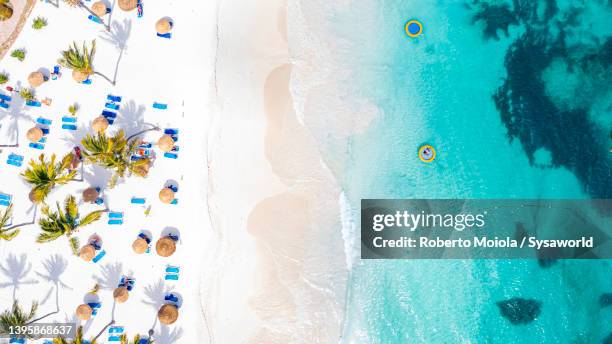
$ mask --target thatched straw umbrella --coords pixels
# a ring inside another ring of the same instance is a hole
[[[87,244],[80,249],[79,253],[79,257],[86,261],[91,261],[95,256],[95,248],[92,244]]]
[[[166,236],[159,239],[158,240],[156,244],[156,248],[157,254],[163,257],[168,257],[172,255],[176,250],[176,245],[174,240],[169,237]]]
[[[160,149],[165,152],[171,152],[174,147],[175,143],[172,137],[173,136],[171,136],[167,134],[163,134],[165,135],[161,136],[157,143]]]
[[[126,11],[130,11],[134,10],[137,6],[137,0],[119,0],[118,3],[119,7],[123,10]]]
[[[156,31],[160,34],[165,34],[171,31],[172,27],[172,22],[167,18],[166,17],[159,19],[156,23],[155,28],[156,26]]]
[[[97,192],[96,188],[90,187],[86,189],[85,189],[82,194],[83,200],[85,202],[91,203],[95,202],[99,195],[98,190]]]
[[[72,76],[75,81],[79,83],[81,83],[88,79],[89,76],[90,75],[82,71],[76,69],[72,71]]]
[[[113,296],[117,303],[123,303],[128,300],[129,296],[129,293],[127,288],[123,286],[124,287],[119,287],[113,290]]]
[[[82,304],[77,307],[76,312],[77,317],[81,320],[89,320],[93,314],[93,310],[89,305],[85,304]]]
[[[30,74],[28,77],[28,82],[30,85],[30,86],[35,88],[43,84],[45,80],[44,79],[44,75],[40,72],[36,71],[31,73]]]
[[[31,142],[38,142],[43,136],[43,132],[40,128],[36,127],[32,127],[34,128],[29,129],[26,134],[27,139]]]
[[[92,123],[92,128],[96,133],[102,132],[108,128],[109,124],[108,120],[103,116],[97,116]]]
[[[178,309],[175,305],[169,304],[165,304],[159,309],[158,314],[158,318],[160,322],[161,323],[167,325],[173,324],[178,318]]]
[[[138,254],[142,254],[146,252],[148,248],[148,244],[146,240],[140,237],[139,237],[133,242],[132,247],[134,252]]]
[[[160,201],[166,204],[170,204],[174,199],[175,198],[174,191],[167,187],[162,189],[161,190],[159,193],[159,197]]]
[[[106,4],[102,1],[96,1],[92,6],[92,12],[94,12],[100,18],[107,14],[107,8]]]

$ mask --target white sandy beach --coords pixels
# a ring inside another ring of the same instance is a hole
[[[0,241],[0,309],[9,308],[15,296],[25,308],[33,301],[41,302],[39,314],[55,311],[54,280],[58,282],[60,311],[48,321],[75,320],[74,311],[96,282],[104,288],[99,294],[102,305],[94,319],[83,323],[87,339],[97,334],[113,318],[129,335],[144,334],[154,327],[156,343],[327,343],[340,341],[348,272],[340,220],[340,186],[318,150],[318,143],[304,123],[304,92],[295,100],[292,79],[299,73],[302,81],[317,59],[291,57],[287,15],[300,15],[300,9],[281,0],[235,2],[191,2],[188,8],[178,1],[145,2],[143,19],[115,8],[112,14],[111,36],[103,27],[88,20],[86,11],[38,2],[26,26],[11,49],[26,47],[27,57],[23,63],[7,56],[0,62],[0,70],[10,73],[9,85],[23,87],[30,72],[54,67],[60,51],[73,42],[97,40],[96,70],[112,78],[122,43],[125,47],[118,66],[116,87],[96,75],[91,86],[74,83],[67,68],[59,80],[50,80],[35,90],[38,99],[52,98],[52,105],[39,108],[24,107],[16,94],[9,110],[0,112],[0,144],[20,146],[1,148],[0,192],[14,196],[14,223],[33,221],[34,208],[28,198],[29,188],[18,174],[25,169],[6,165],[7,156],[12,153],[33,159],[41,152],[28,147],[25,133],[39,116],[54,120],[44,153],[67,154],[90,129],[91,122],[102,111],[107,93],[123,96],[118,120],[107,130],[110,134],[122,127],[130,134],[152,126],[179,129],[179,159],[163,159],[161,150],[147,179],[132,177],[124,179],[113,189],[104,188],[110,174],[96,167],[86,166],[82,182],[73,182],[52,192],[46,203],[61,201],[69,194],[79,195],[88,186],[102,186],[106,204],[111,211],[124,211],[125,220],[122,226],[108,226],[106,216],[77,234],[83,244],[93,232],[101,236],[106,256],[97,263],[85,262],[70,253],[66,237],[47,244],[35,244],[38,225],[22,226],[21,234],[10,242]],[[155,240],[168,231],[180,233],[177,253],[165,259],[153,253],[136,256],[130,245],[141,230],[148,230]],[[156,321],[156,313],[168,289],[178,294],[183,300],[178,321],[165,327]],[[128,301],[113,308],[112,290],[122,274],[133,276],[137,281]],[[80,105],[76,135],[61,129],[60,119],[74,101]],[[178,205],[164,205],[157,198],[158,192],[169,180],[178,185]],[[154,23],[165,15],[175,22],[170,41],[155,36]],[[165,265],[181,266],[179,281],[163,281]],[[31,29],[31,17],[44,16],[50,24],[41,31]],[[145,197],[152,213],[145,217],[145,206],[129,204],[132,197]],[[52,283],[42,277],[52,257]],[[359,129],[361,121],[349,121],[345,134]],[[168,110],[155,110],[151,106],[154,101],[170,104]],[[154,143],[161,134],[155,130],[146,134],[145,139]],[[83,204],[82,213],[103,207]],[[324,125],[315,116],[314,125]],[[99,339],[106,343],[106,332]],[[311,112],[320,115],[316,106]]]
[[[14,94],[10,109],[0,112],[1,144],[10,145],[18,142],[19,148],[5,147],[0,154],[1,192],[13,196],[14,212],[13,223],[29,222],[34,215],[32,203],[28,199],[29,188],[19,176],[27,164],[19,168],[7,165],[7,156],[12,153],[24,156],[27,162],[41,152],[28,147],[25,133],[39,116],[53,120],[44,153],[64,155],[89,131],[91,122],[103,109],[107,94],[123,96],[118,119],[107,131],[111,133],[122,127],[130,134],[153,124],[163,128],[179,128],[180,155],[176,161],[162,157],[163,152],[157,150],[158,157],[147,179],[133,177],[125,179],[114,189],[105,188],[109,174],[86,165],[82,182],[73,182],[55,189],[47,200],[48,205],[62,200],[71,192],[80,200],[81,191],[90,186],[103,187],[105,201],[111,211],[124,211],[125,220],[122,226],[108,226],[106,214],[97,222],[78,233],[82,245],[93,232],[101,236],[106,254],[98,263],[86,262],[71,254],[65,237],[48,244],[35,244],[35,238],[39,232],[38,225],[22,226],[20,235],[10,242],[0,241],[0,310],[9,308],[15,296],[26,309],[32,300],[40,303],[38,316],[55,310],[54,284],[41,276],[51,274],[51,280],[59,281],[59,313],[46,319],[50,322],[76,319],[73,312],[96,282],[103,288],[98,294],[103,305],[93,319],[84,323],[85,338],[92,338],[110,321],[113,311],[112,291],[122,274],[135,277],[136,283],[127,303],[115,305],[115,326],[124,326],[126,333],[146,335],[150,328],[155,328],[155,343],[206,343],[207,333],[199,294],[203,268],[201,264],[213,243],[206,210],[206,136],[209,121],[207,94],[211,89],[214,52],[214,3],[194,2],[185,8],[179,1],[146,2],[143,17],[137,18],[136,11],[124,12],[117,7],[112,14],[112,36],[101,26],[87,19],[88,12],[60,4],[59,8],[47,3],[38,3],[12,49],[25,47],[28,55],[22,63],[7,55],[0,64],[0,70],[10,74],[9,86],[25,86],[28,73],[41,69],[51,70],[63,50],[72,42],[97,40],[96,69],[112,78],[119,51],[116,46],[125,42],[125,49],[118,70],[116,87],[96,75],[91,85],[78,85],[64,67],[62,77],[45,83],[36,90],[37,99],[52,98],[52,106],[24,107],[19,96]],[[139,255],[132,252],[131,244],[140,230],[148,230],[156,241],[167,230],[181,233],[177,252],[167,259],[154,253]],[[157,308],[163,303],[164,293],[170,289],[183,299],[178,321],[171,326],[161,326],[156,320]],[[169,179],[178,183],[178,205],[163,205],[156,195]],[[68,106],[76,101],[79,105],[77,134],[61,129],[61,117],[66,115]],[[154,23],[163,16],[170,16],[175,23],[172,39],[157,38]],[[163,281],[165,265],[180,265],[179,281]],[[129,204],[133,196],[144,197],[152,207],[150,216],[144,217],[144,206]],[[46,17],[49,25],[39,32],[31,29],[31,19],[38,16]],[[154,101],[168,103],[168,111],[156,110],[151,107]],[[149,132],[145,139],[155,142],[161,133]],[[80,211],[86,212],[103,207],[84,204]],[[105,333],[98,339],[105,344],[109,334]]]

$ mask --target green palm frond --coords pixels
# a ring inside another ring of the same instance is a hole
[[[93,60],[95,56],[96,48],[96,42],[94,39],[91,43],[91,48],[88,47],[85,41],[80,49],[75,41],[68,49],[61,52],[61,57],[58,61],[58,63],[65,67],[82,72],[88,75],[93,74],[94,71],[93,66]]]
[[[131,156],[135,153],[140,142],[138,139],[127,140],[124,130],[121,130],[113,136],[108,136],[103,132],[96,134],[89,134],[84,137],[81,142],[84,149],[83,154],[87,163],[95,164],[104,168],[111,169],[114,173],[109,182],[109,186],[113,187],[119,178],[125,177],[127,172],[133,173],[142,176],[146,176],[146,170],[141,167],[147,165],[151,162],[147,159],[131,162]]]
[[[25,325],[34,318],[37,310],[38,305],[35,301],[32,305],[29,312],[21,308],[21,307],[17,301],[14,302],[10,310],[6,310],[0,314],[0,334],[4,335],[8,335],[11,333],[11,329],[16,327]],[[33,336],[25,335],[29,338],[34,338]]]
[[[54,153],[49,160],[45,160],[45,154],[41,154],[37,161],[33,159],[30,161],[28,169],[21,174],[27,183],[31,184],[33,193],[34,200],[40,203],[46,198],[54,187],[58,185],[63,185],[74,179],[77,172],[76,170],[68,170],[72,157],[71,153],[64,156],[61,161],[56,163],[56,157]]]
[[[19,229],[7,230],[3,229],[9,222],[11,218],[12,214],[13,204],[10,204],[5,210],[0,213],[0,239],[4,240],[9,241],[19,234]]]
[[[70,195],[65,200],[63,209],[57,202],[57,211],[51,211],[48,206],[43,207],[42,212],[42,216],[39,220],[39,225],[42,231],[37,238],[37,242],[42,243],[53,241],[64,235],[69,237],[81,227],[86,226],[100,219],[102,211],[95,211],[89,214],[82,219],[79,219],[79,213],[77,204],[74,196]],[[74,245],[73,241],[70,245]]]
[[[86,342],[84,338],[83,337],[83,330],[82,326],[79,326],[76,331],[75,336],[74,338],[70,340],[65,338],[61,336],[57,336],[53,338],[53,344],[82,344]],[[92,339],[88,340],[89,344],[95,344],[97,343],[96,339]]]
[[[70,247],[72,252],[75,256],[78,256],[79,252],[80,241],[79,240],[77,237],[71,237],[69,240]]]

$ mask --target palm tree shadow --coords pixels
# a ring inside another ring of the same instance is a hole
[[[112,290],[116,287],[120,280],[122,275],[122,264],[118,262],[113,264],[107,264],[101,267],[101,276],[93,276],[94,279],[102,289]]]
[[[62,274],[64,273],[66,269],[68,264],[66,260],[61,256],[59,254],[55,254],[42,263],[45,270],[45,273],[36,272],[36,274],[45,280],[53,284],[54,286],[50,288],[49,292],[41,302],[42,305],[49,299],[55,287],[55,295],[56,307],[59,311],[59,289],[60,287],[69,289],[70,291],[72,289],[60,279]]]
[[[106,41],[113,45],[119,53],[116,63],[112,81],[112,84],[115,85],[117,81],[117,78],[120,62],[124,53],[127,49],[127,42],[131,32],[132,27],[132,23],[131,19],[125,18],[122,22],[114,21],[110,25],[109,30],[103,32],[101,38]]]
[[[136,132],[142,130],[147,123],[144,122],[144,114],[146,109],[144,105],[140,104],[138,106],[134,100],[130,100],[125,103],[121,110],[119,110],[119,120],[121,120],[124,129],[127,135],[131,135],[131,134]]]
[[[16,291],[22,285],[29,285],[38,283],[37,281],[30,279],[26,279],[32,268],[31,264],[28,263],[26,254],[22,254],[19,258],[12,253],[8,255],[6,262],[6,267],[4,264],[0,264],[0,270],[8,279],[10,281],[0,284],[0,288],[13,287],[12,298],[16,301]]]
[[[11,120],[10,124],[8,128],[8,134],[3,138],[7,138],[11,141],[16,142],[13,144],[4,144],[0,145],[0,146],[11,147],[18,147],[19,131],[19,120],[30,119],[32,118],[28,115],[27,115],[25,110],[26,108],[24,99],[16,93],[14,93],[11,100],[9,109],[4,110],[3,108],[0,114],[0,121],[5,118],[10,118]],[[16,85],[15,89],[21,89],[22,86],[21,81],[18,81]]]
[[[182,336],[183,332],[182,327],[173,328],[171,332],[169,326],[161,325],[159,333],[155,335],[155,343],[162,344],[168,344],[177,343],[178,339]]]
[[[77,127],[77,130],[73,131],[69,131],[68,135],[62,137],[62,141],[66,142],[69,146],[74,146],[79,145],[82,139],[87,135],[88,131],[89,128],[83,125]]]

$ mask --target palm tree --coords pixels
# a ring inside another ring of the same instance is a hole
[[[83,327],[79,326],[76,331],[75,337],[72,339],[67,339],[61,336],[57,336],[53,338],[53,344],[81,344],[86,343],[93,344],[97,344],[97,342],[95,338],[93,338],[87,341],[83,338]]]
[[[18,229],[8,230],[10,229],[5,229],[3,228],[7,225],[11,218],[12,214],[12,209],[13,205],[11,203],[4,211],[0,213],[0,239],[2,239],[8,241],[12,240],[18,233],[19,235],[19,231]]]
[[[0,334],[7,336],[12,334],[11,329],[17,327],[26,325],[32,322],[32,320],[35,316],[37,310],[38,304],[34,301],[28,313],[21,308],[17,301],[14,301],[12,308],[3,312],[0,316]],[[29,338],[35,338],[33,335],[25,333],[23,336]]]
[[[72,180],[78,171],[74,170],[67,170],[72,160],[72,154],[68,154],[62,158],[62,160],[56,163],[56,156],[53,154],[50,161],[45,160],[44,154],[40,154],[38,163],[32,159],[29,164],[30,166],[22,175],[26,181],[33,186],[31,194],[34,201],[38,203],[43,202],[44,200],[55,186],[65,184]]]
[[[125,132],[121,130],[111,137],[102,132],[94,135],[90,134],[86,135],[82,140],[83,152],[86,162],[97,165],[115,171],[109,182],[110,187],[114,186],[119,178],[125,177],[126,172],[143,177],[147,175],[150,162],[148,158],[132,161],[131,156],[135,153],[140,142],[138,138],[129,140],[125,136]]]
[[[96,42],[94,39],[91,44],[91,48],[88,48],[87,44],[83,42],[82,50],[78,47],[76,42],[66,50],[61,52],[62,57],[58,61],[59,64],[65,67],[73,70],[72,75],[74,80],[78,82],[83,82],[91,75],[94,73],[93,65],[96,49]]]
[[[57,239],[65,234],[69,238],[82,227],[86,226],[100,219],[101,215],[104,211],[101,210],[92,212],[79,219],[78,207],[74,196],[70,195],[66,198],[63,210],[57,202],[57,212],[53,212],[47,205],[42,209],[42,213],[45,217],[38,220],[42,231],[37,238],[37,242],[42,243],[50,242]]]

